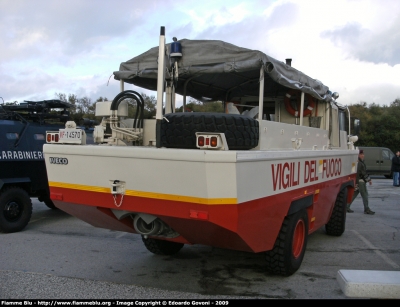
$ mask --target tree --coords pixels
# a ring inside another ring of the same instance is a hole
[[[219,113],[224,112],[223,106],[221,101],[212,101],[204,102],[191,98],[190,98],[188,103],[186,105],[186,112],[215,112]],[[183,106],[177,109],[178,113],[183,111]]]
[[[74,94],[68,94],[68,96],[64,93],[55,93],[56,98],[62,101],[67,102],[74,106],[69,110],[71,119],[72,120],[79,124],[82,122],[84,118],[95,119],[95,105],[91,101],[91,99],[87,97],[79,98]]]
[[[350,111],[352,116],[360,119],[361,125],[361,130],[359,135],[359,139],[356,144],[358,146],[381,147],[386,147],[395,152],[395,151],[399,150],[400,144],[400,99],[397,99],[388,106],[380,106],[373,103],[369,105],[364,102],[355,105],[349,106]]]

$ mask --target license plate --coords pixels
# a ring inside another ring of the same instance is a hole
[[[60,143],[65,142],[70,143],[68,142],[75,143],[81,143],[81,141],[83,138],[84,134],[83,130],[79,129],[60,129],[59,134],[60,132]]]

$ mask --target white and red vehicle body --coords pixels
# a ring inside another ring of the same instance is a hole
[[[196,148],[179,148],[179,145],[163,146],[159,136],[161,121],[169,122],[167,114],[174,112],[174,93],[179,87],[179,82],[168,82],[168,77],[163,76],[165,52],[164,35],[162,28],[160,39],[157,81],[166,80],[167,101],[165,114],[161,114],[164,83],[158,84],[158,103],[156,119],[144,120],[143,127],[137,130],[119,106],[124,104],[116,98],[111,104],[106,105],[108,112],[99,111],[98,115],[109,112],[107,122],[113,131],[108,139],[98,132],[99,145],[85,145],[84,140],[64,137],[43,146],[52,200],[57,207],[95,226],[115,230],[141,234],[148,250],[160,254],[171,254],[178,251],[183,244],[201,244],[256,253],[267,252],[268,269],[272,272],[287,275],[294,273],[300,265],[307,242],[307,235],[326,225],[328,234],[341,235],[345,229],[346,204],[353,194],[358,153],[353,143],[357,139],[341,128],[341,115],[345,109],[337,105],[331,94],[327,96],[307,93],[313,97],[313,104],[309,114],[319,118],[318,125],[311,127],[300,110],[298,118],[284,106],[289,95],[275,95],[269,98],[264,95],[256,100],[259,110],[263,110],[254,121],[257,125],[257,142],[248,149],[231,149],[223,133],[208,131],[196,131]],[[265,101],[269,101],[268,110],[273,110],[276,120],[266,120],[262,118],[265,108]],[[71,126],[61,133],[69,132],[75,137],[75,128]],[[289,93],[294,88],[277,83]],[[259,70],[263,81],[265,65],[261,65]],[[243,98],[236,106],[245,106],[247,100]],[[178,71],[181,80],[180,64],[177,60]],[[133,145],[139,138],[141,146]],[[302,94],[300,101],[303,108],[304,98]],[[258,93],[266,92],[261,88]],[[193,113],[185,116],[197,116]]]

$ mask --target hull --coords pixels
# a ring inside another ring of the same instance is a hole
[[[348,199],[352,196],[352,187],[354,183],[357,157],[352,150],[261,151],[212,151],[173,149],[148,147],[82,146],[45,144],[44,151],[48,174],[51,198],[57,207],[97,227],[136,233],[133,221],[134,214],[146,214],[157,217],[176,232],[177,236],[162,239],[189,244],[201,244],[256,253],[272,249],[284,219],[288,214],[292,204],[298,200],[309,199],[312,205],[307,207],[310,233],[326,224],[329,220],[337,195],[344,186],[349,187]],[[117,193],[112,194],[114,182],[122,183]]]

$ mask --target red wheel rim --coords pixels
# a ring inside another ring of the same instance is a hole
[[[305,237],[305,224],[303,220],[299,220],[297,223],[294,231],[292,249],[293,257],[297,259],[301,254],[303,249]]]

